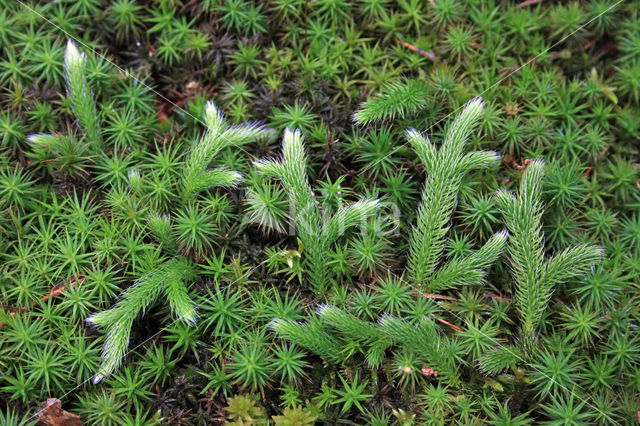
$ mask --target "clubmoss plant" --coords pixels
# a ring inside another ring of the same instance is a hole
[[[197,269],[189,258],[178,256],[182,254],[200,259],[211,251],[212,241],[216,234],[216,228],[211,218],[210,209],[205,200],[198,198],[200,193],[213,187],[233,186],[243,178],[240,174],[227,168],[208,168],[219,150],[232,146],[241,146],[259,138],[268,136],[270,131],[259,125],[251,123],[246,125],[232,126],[226,123],[222,114],[212,102],[207,102],[204,109],[205,134],[194,143],[184,161],[182,170],[178,170],[182,201],[172,224],[170,216],[151,213],[148,217],[147,225],[164,251],[174,257],[152,271],[144,274],[122,295],[121,299],[113,308],[93,315],[87,321],[105,329],[106,337],[102,353],[103,363],[94,378],[95,383],[112,374],[119,366],[128,346],[130,330],[134,320],[162,293],[165,297],[177,319],[192,327],[195,323],[196,317],[195,304],[190,297],[185,283],[198,277]],[[129,169],[127,176],[128,191],[122,192],[123,201],[139,204],[146,180],[137,169]],[[124,209],[128,218],[136,207]],[[135,223],[141,229],[144,225],[141,219]],[[183,345],[183,351],[189,349],[190,345]],[[167,157],[169,167],[172,159]],[[176,332],[187,331],[176,328]]]
[[[43,164],[51,174],[59,173],[68,178],[81,176],[85,177],[88,173],[88,168],[96,156],[102,149],[102,135],[100,129],[100,122],[95,99],[87,78],[86,55],[77,48],[73,41],[69,40],[67,44],[64,60],[64,72],[68,97],[73,111],[84,135],[76,135],[70,127],[66,134],[33,134],[26,139],[31,145],[33,152],[28,154],[39,164]]]
[[[474,99],[466,105],[463,111],[449,126],[444,144],[439,151],[423,135],[412,129],[407,132],[407,138],[427,169],[427,179],[418,211],[418,223],[410,236],[408,266],[411,279],[418,289],[430,292],[441,291],[461,286],[477,285],[483,282],[486,268],[492,264],[505,246],[507,238],[506,231],[494,234],[483,247],[467,256],[449,261],[438,269],[445,246],[450,221],[463,174],[472,168],[487,167],[495,163],[498,157],[495,152],[473,152],[463,156],[462,150],[466,140],[481,116],[483,102],[479,99]],[[379,325],[371,324],[335,307],[324,306],[319,309],[318,316],[323,323],[337,330],[347,346],[366,347],[366,359],[372,367],[380,365],[387,349],[395,344],[399,345],[418,354],[424,362],[430,364],[441,380],[451,384],[459,384],[459,372],[452,355],[456,351],[454,343],[438,331],[434,320],[429,317],[418,317],[414,324],[399,317],[411,302],[411,289],[399,279],[391,278],[382,281],[379,287],[381,306],[386,314],[379,321]],[[272,328],[281,336],[314,351],[323,346],[322,341],[328,338],[330,330],[322,331],[314,322],[303,325],[280,319],[273,323]],[[485,340],[481,342],[472,342],[470,351],[474,358],[489,344]],[[318,334],[304,333],[307,327],[315,328]],[[269,166],[276,170],[282,164],[274,163]],[[321,353],[329,355],[324,348]],[[343,354],[336,359],[344,358]]]
[[[195,267],[187,258],[176,258],[167,262],[144,275],[122,295],[121,300],[111,309],[95,314],[88,318],[87,322],[105,329],[106,335],[102,353],[102,363],[93,380],[95,384],[112,374],[119,366],[126,352],[128,346],[131,327],[137,316],[144,313],[147,308],[161,293],[169,303],[173,312],[178,319],[189,324],[194,324],[197,316],[195,305],[188,295],[185,281],[194,279],[197,275]]]
[[[267,137],[271,134],[270,130],[256,123],[252,123],[236,126],[232,126],[226,123],[221,112],[213,102],[208,102],[205,107],[204,120],[207,131],[191,149],[186,159],[182,175],[182,195],[184,200],[188,201],[192,200],[202,191],[215,186],[233,186],[241,182],[241,175],[237,172],[224,168],[208,169],[209,165],[217,153],[228,147],[239,147],[258,139]]]
[[[74,42],[69,40],[67,44],[64,61],[65,78],[67,85],[67,90],[73,110],[79,122],[90,142],[97,144],[97,148],[101,148],[102,140],[99,123],[99,117],[96,106],[94,95],[89,85],[87,77],[86,64],[86,55],[78,49]]]
[[[541,199],[542,193],[542,181],[544,174],[544,163],[540,160],[533,160],[528,165],[522,176],[519,189],[519,194],[515,195],[503,190],[496,194],[496,199],[502,212],[511,235],[508,246],[508,252],[511,259],[511,266],[516,284],[516,305],[522,320],[522,336],[526,339],[534,338],[542,319],[542,315],[547,308],[549,300],[557,285],[567,282],[571,278],[585,275],[602,257],[602,249],[589,244],[580,244],[566,249],[548,258],[544,254],[545,250],[542,229],[543,204]]]
[[[341,208],[330,218],[323,217],[323,213],[317,205],[315,195],[310,185],[306,170],[308,161],[304,150],[302,133],[298,130],[293,131],[286,129],[283,140],[283,158],[281,162],[273,160],[261,160],[254,163],[255,167],[261,172],[271,177],[280,179],[288,196],[292,212],[290,216],[303,247],[308,267],[309,281],[314,292],[321,295],[326,293],[330,286],[330,276],[325,264],[332,246],[344,232],[356,226],[373,213],[377,205],[377,200],[362,200],[348,206]]]
[[[484,102],[477,98],[469,102],[450,125],[441,148],[437,151],[427,137],[412,128],[406,132],[407,139],[424,165],[427,173],[427,180],[424,187],[417,215],[417,223],[411,234],[409,248],[408,272],[412,282],[420,288],[430,292],[440,291],[452,287],[480,282],[485,274],[485,269],[493,263],[506,243],[507,235],[505,231],[493,235],[483,247],[465,258],[451,261],[437,270],[446,244],[446,236],[450,227],[450,219],[456,204],[457,196],[464,174],[473,169],[491,167],[500,158],[496,152],[480,151],[463,154],[463,149],[466,141],[481,117]]]
[[[39,407],[51,396],[88,424],[312,424],[632,424],[640,408],[640,347],[637,336],[640,271],[640,167],[640,0],[591,0],[562,2],[449,0],[271,0],[264,3],[246,0],[84,0],[28,1],[0,0],[0,402],[0,424],[44,422]],[[304,134],[304,163],[291,179],[305,187],[294,195],[317,211],[302,218],[284,179],[257,175],[250,161],[281,154],[274,132],[247,120],[262,120],[282,135],[288,127]],[[333,217],[359,198],[380,200],[373,212],[333,241],[325,236]],[[547,164],[538,197],[517,190],[538,157]],[[173,310],[164,282],[169,268],[184,263],[188,272],[173,299],[185,308]],[[110,364],[99,356],[105,340],[123,365],[95,387],[85,382]],[[477,127],[452,121],[475,94],[485,98]],[[578,248],[598,244],[605,253],[592,272],[578,265]],[[86,327],[86,315],[102,311],[118,319],[101,331]],[[466,168],[466,159],[493,150],[503,154],[501,161]],[[499,202],[501,186],[515,192],[514,201]],[[507,253],[500,254],[501,232],[508,223]],[[319,217],[309,232],[298,225]]]
[[[326,332],[318,321],[314,321],[304,324],[294,321],[279,319],[274,319],[270,324],[271,329],[275,331],[280,336],[323,357],[335,362],[343,359],[339,349],[335,346],[333,337]]]
[[[387,119],[401,118],[414,113],[428,105],[430,88],[429,84],[417,79],[404,79],[389,83],[383,87],[380,93],[363,103],[353,116],[354,122],[360,125],[365,125],[378,120]]]

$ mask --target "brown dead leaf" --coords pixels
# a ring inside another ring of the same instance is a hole
[[[56,426],[83,426],[84,424],[79,416],[62,410],[60,400],[55,398],[51,398],[46,401],[44,408],[37,414],[38,421],[37,425]]]

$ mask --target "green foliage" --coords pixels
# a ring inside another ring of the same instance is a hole
[[[336,329],[348,339],[357,342],[361,345],[365,346],[369,346],[366,357],[367,361],[372,367],[380,366],[386,350],[392,344],[392,340],[387,337],[383,332],[373,325],[361,320],[354,316],[342,311],[336,307],[323,305],[319,309],[318,314],[322,321]]]
[[[215,186],[235,186],[241,179],[240,174],[225,168],[219,168],[209,169],[208,166],[216,155],[221,150],[228,147],[240,147],[259,138],[266,137],[269,132],[263,127],[254,123],[238,126],[231,126],[225,122],[222,114],[212,102],[208,102],[205,107],[204,120],[206,127],[206,132],[192,147],[186,159],[182,175],[182,187],[181,194],[185,200],[193,200],[200,192]]]
[[[288,196],[292,211],[290,215],[302,244],[308,265],[309,278],[313,291],[319,294],[325,294],[329,287],[330,279],[328,272],[325,266],[325,260],[331,247],[345,232],[361,223],[367,217],[373,213],[378,203],[374,200],[362,200],[348,206],[340,208],[335,214],[327,219],[323,219],[322,212],[317,206],[315,196],[309,182],[306,170],[308,161],[304,149],[301,131],[286,129],[282,145],[283,157],[282,162],[271,160],[262,160],[255,163],[255,167],[261,172],[268,176],[280,179]]]
[[[417,215],[417,223],[411,234],[408,271],[412,281],[415,285],[432,292],[460,285],[472,284],[482,280],[485,268],[491,265],[504,246],[507,236],[505,232],[495,234],[481,249],[464,259],[450,262],[436,272],[445,244],[445,236],[449,228],[449,220],[455,205],[457,195],[463,175],[471,169],[491,166],[498,158],[497,154],[492,152],[474,152],[463,155],[464,144],[481,116],[483,105],[482,99],[474,99],[467,104],[462,112],[449,126],[443,145],[438,152],[426,137],[412,129],[407,132],[407,139],[426,168],[427,178]]]
[[[502,346],[485,352],[478,358],[478,366],[485,374],[492,375],[498,374],[509,368],[515,368],[516,364],[522,359],[521,353],[519,348],[515,346]]]
[[[33,192],[33,187],[29,171],[16,167],[11,170],[9,168],[5,168],[0,171],[0,196],[2,197],[3,203],[15,208],[23,209],[27,206],[27,202]]]
[[[640,375],[637,330],[640,268],[640,225],[638,179],[640,23],[637,1],[529,2],[338,0],[201,1],[67,0],[25,3],[0,0],[0,401],[0,424],[32,424],[46,398],[55,397],[87,424],[373,424],[625,424],[637,421]],[[273,140],[298,128],[307,141],[289,181],[317,220],[305,231],[289,186],[256,173],[252,160],[280,155]],[[99,352],[109,341],[123,366],[97,387],[89,381],[111,364]],[[347,227],[333,225],[349,217],[356,196],[379,201]],[[96,311],[113,321],[102,333],[86,325],[85,318]],[[180,263],[188,274],[166,283],[161,275]],[[467,99],[481,95],[487,102],[469,116]],[[536,158],[547,164],[543,178],[530,178]],[[516,188],[533,179],[534,192]],[[428,130],[430,140],[406,128]]]
[[[87,393],[79,397],[79,408],[78,412],[82,415],[90,422],[111,426],[122,424],[124,420],[124,410],[126,402],[116,396],[112,393],[108,393],[104,388],[99,392],[91,393]]]
[[[201,326],[207,331],[213,330],[216,335],[218,335],[240,329],[244,320],[245,307],[240,293],[232,291],[231,289],[221,289],[218,285],[214,289],[208,288],[206,294],[198,300],[198,305],[204,314]]]
[[[309,106],[305,104],[301,104],[296,101],[293,105],[285,105],[282,110],[278,108],[274,109],[271,119],[275,128],[279,130],[292,129],[300,129],[300,131],[305,132],[309,131],[316,118],[314,114],[310,112]]]
[[[550,420],[548,423],[552,425],[577,425],[587,423],[591,420],[591,414],[583,410],[587,402],[582,398],[576,398],[576,394],[572,393],[566,398],[561,397],[552,399],[552,402],[544,407],[546,414]]]
[[[221,21],[224,27],[228,29],[233,28],[247,35],[253,35],[257,33],[262,33],[266,31],[265,24],[265,17],[260,13],[261,5],[257,6],[249,2],[242,0],[223,1],[220,10],[222,12]]]
[[[544,165],[541,160],[532,160],[524,172],[520,183],[519,194],[515,196],[505,191],[497,192],[496,198],[511,235],[508,246],[508,251],[511,258],[513,275],[516,282],[516,304],[522,320],[522,330],[525,335],[531,335],[536,332],[553,291],[557,285],[565,283],[572,278],[586,273],[602,258],[602,249],[588,244],[583,244],[568,248],[545,260],[541,222],[543,211],[541,196]]]
[[[64,61],[65,75],[67,86],[67,92],[74,112],[80,124],[85,132],[90,144],[95,144],[100,148],[102,141],[99,124],[99,118],[93,94],[89,85],[86,73],[86,57],[84,53],[79,51],[71,39],[67,43]]]
[[[265,232],[272,232],[283,233],[285,230],[285,222],[287,214],[287,203],[284,197],[283,191],[279,188],[267,183],[264,183],[248,189],[245,198],[247,213],[251,222],[256,224]]]
[[[296,322],[279,319],[276,319],[270,323],[270,326],[278,335],[330,360],[334,361],[338,361],[342,359],[339,349],[333,345],[331,337],[321,326],[317,321],[310,322],[306,324],[300,324]]]
[[[334,402],[334,404],[341,404],[343,413],[353,406],[357,408],[362,413],[364,412],[364,408],[362,407],[361,402],[366,400],[374,395],[366,394],[364,393],[367,386],[367,382],[358,383],[358,375],[356,374],[353,378],[351,383],[349,383],[341,376],[339,377],[345,390],[335,390],[338,397]]]
[[[424,318],[416,326],[410,323],[397,317],[385,316],[380,320],[380,324],[382,331],[395,341],[407,346],[426,360],[436,372],[435,374],[445,382],[455,384],[459,381],[458,376],[457,367],[454,359],[449,352],[451,343],[445,338],[441,337],[437,329],[433,320],[429,318]]]
[[[361,125],[366,125],[378,120],[387,119],[403,118],[424,108],[429,104],[429,93],[430,89],[429,85],[422,81],[415,79],[404,79],[386,84],[380,93],[363,103],[353,117],[355,123]]]
[[[516,415],[512,414],[512,412],[506,404],[504,405],[498,406],[498,412],[491,412],[491,418],[488,424],[495,426],[524,426],[532,424],[534,422],[528,417],[528,413],[524,413]]]
[[[31,144],[33,151],[32,155],[35,161],[45,165],[49,174],[54,175],[58,173],[67,178],[75,177],[87,173],[87,169],[93,158],[92,153],[94,151],[90,144],[79,138],[70,132],[66,135],[38,134],[30,135],[27,139]]]
[[[293,345],[282,345],[273,349],[274,358],[273,365],[275,373],[277,373],[281,376],[282,381],[297,382],[305,375],[303,368],[307,367],[308,365],[304,358],[304,354]]]
[[[126,353],[132,324],[137,316],[144,313],[148,306],[162,293],[169,303],[173,312],[179,320],[192,324],[196,321],[196,312],[195,305],[189,296],[184,281],[193,280],[197,275],[195,268],[191,262],[183,258],[177,258],[169,261],[140,277],[122,296],[120,301],[111,309],[97,313],[88,318],[87,322],[105,329],[106,335],[102,353],[102,364],[94,379],[94,383],[98,383],[117,369]]]
[[[183,252],[192,254],[198,258],[210,252],[212,247],[212,241],[216,234],[216,229],[213,223],[211,213],[205,208],[201,207],[201,204],[190,204],[186,206],[184,211],[178,211],[175,215],[173,228],[175,239],[179,249]],[[172,242],[169,238],[163,238],[170,248]]]
[[[232,357],[229,366],[231,377],[235,378],[235,383],[240,384],[243,389],[250,387],[254,390],[258,390],[262,391],[269,381],[273,371],[272,363],[262,342],[256,341],[251,341],[246,344],[242,345]]]
[[[149,389],[143,377],[141,377],[141,370],[132,371],[131,366],[127,366],[119,373],[109,380],[112,386],[115,395],[120,397],[129,404],[133,404],[138,410],[142,407],[142,403],[149,401],[153,394]]]
[[[456,384],[458,377],[458,373],[448,348],[452,343],[438,332],[432,319],[422,318],[417,325],[396,317],[388,315],[382,317],[378,324],[366,322],[336,307],[327,305],[319,307],[318,316],[321,321],[313,320],[304,325],[289,321],[279,319],[272,322],[272,329],[279,335],[333,361],[343,361],[349,356],[348,347],[355,347],[366,352],[365,358],[372,367],[380,366],[385,357],[387,349],[394,345],[401,346],[417,355],[420,360],[433,366],[441,380]],[[339,337],[345,348],[340,352],[323,346]]]
[[[237,395],[227,400],[228,405],[224,408],[228,414],[228,418],[233,422],[237,422],[239,424],[251,424],[258,423],[266,419],[266,413],[263,407],[257,405],[257,399],[249,395]]]
[[[395,146],[394,139],[394,135],[390,127],[383,127],[379,130],[373,130],[360,137],[356,135],[356,140],[352,144],[358,147],[358,153],[356,156],[356,160],[364,164],[364,168],[374,176],[382,175],[389,176],[400,164],[400,160],[394,157],[395,152],[399,149]]]
[[[298,406],[291,408],[285,408],[281,416],[273,416],[272,418],[277,426],[292,426],[296,425],[305,426],[310,426],[314,424],[317,417],[312,415],[310,411],[304,410],[302,406],[298,405]]]

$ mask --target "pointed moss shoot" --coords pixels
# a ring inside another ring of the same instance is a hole
[[[204,120],[206,130],[202,137],[192,147],[186,159],[182,176],[182,192],[185,202],[194,199],[200,192],[215,186],[236,186],[242,179],[240,173],[222,167],[210,169],[209,165],[222,149],[230,147],[241,147],[246,144],[262,138],[267,138],[272,134],[269,129],[257,123],[248,123],[236,126],[232,126],[226,123],[222,113],[214,103],[210,101],[205,105]]]
[[[290,216],[298,236],[301,240],[308,269],[308,278],[314,293],[324,295],[330,287],[330,277],[326,262],[333,244],[348,230],[362,223],[365,219],[373,214],[378,204],[377,200],[364,199],[340,209],[331,217],[325,219],[318,205],[306,171],[308,160],[304,149],[302,133],[298,130],[286,129],[282,145],[283,157],[282,161],[268,160],[261,160],[254,163],[255,167],[262,173],[271,177],[278,178],[282,183],[289,199],[291,212]]]
[[[511,235],[508,247],[512,271],[516,284],[516,305],[522,320],[523,337],[534,337],[541,323],[550,298],[557,285],[565,283],[572,278],[581,276],[587,273],[601,260],[603,253],[601,248],[588,244],[580,244],[566,249],[550,257],[545,257],[544,236],[542,230],[543,203],[541,199],[542,193],[542,181],[544,174],[544,164],[542,160],[532,160],[523,173],[518,195],[500,191],[495,196]]]
[[[69,39],[67,45],[64,61],[64,72],[67,85],[67,92],[70,99],[73,111],[90,142],[96,143],[101,148],[102,141],[97,110],[94,95],[88,83],[86,65],[86,55],[78,49],[73,41]]]
[[[197,316],[195,304],[189,296],[185,281],[190,281],[197,277],[196,269],[192,262],[184,258],[177,258],[169,261],[140,277],[121,297],[120,301],[111,309],[97,313],[87,318],[87,322],[102,328],[106,331],[106,335],[102,352],[102,363],[93,380],[95,385],[116,371],[126,354],[132,325],[136,317],[145,313],[146,309],[153,303],[161,293],[169,304],[174,315],[181,321],[193,326]]]
[[[457,197],[464,175],[474,169],[491,167],[500,159],[499,155],[491,151],[477,151],[464,154],[464,146],[482,116],[484,101],[480,98],[475,98],[469,102],[449,126],[442,146],[438,151],[427,137],[414,129],[409,129],[406,133],[406,137],[426,169],[427,177],[417,214],[417,222],[410,235],[408,269],[411,281],[420,288],[430,292],[439,291],[461,285],[467,285],[481,282],[487,269],[502,251],[507,239],[507,233],[503,231],[493,235],[484,246],[465,258],[453,260],[438,269],[447,240],[452,215],[457,203]]]

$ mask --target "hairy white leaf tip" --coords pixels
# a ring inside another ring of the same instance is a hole
[[[215,104],[212,100],[210,100],[205,103],[205,113],[209,113],[217,111],[217,108]]]
[[[212,100],[206,102],[205,107],[204,114],[204,118],[205,122],[208,126],[213,125],[222,114],[220,112],[218,108]]]
[[[67,45],[65,53],[65,61],[68,66],[75,66],[83,64],[84,57],[78,49],[71,39],[69,39]]]
[[[391,316],[390,314],[386,313],[385,313],[378,319],[378,323],[383,326],[384,326],[384,324],[388,322]]]
[[[279,318],[275,318],[269,322],[268,327],[269,328],[273,330],[281,323],[282,323],[282,320]]]
[[[329,308],[330,308],[330,305],[326,304],[321,304],[319,307],[318,305],[317,312],[320,316],[321,315]]]
[[[507,238],[508,236],[508,230],[506,229],[504,229],[500,231],[495,235],[501,236],[499,237]]]
[[[33,144],[40,144],[45,145],[53,143],[58,139],[58,137],[51,134],[40,133],[38,134],[32,134],[28,136],[27,137],[27,141]]]

